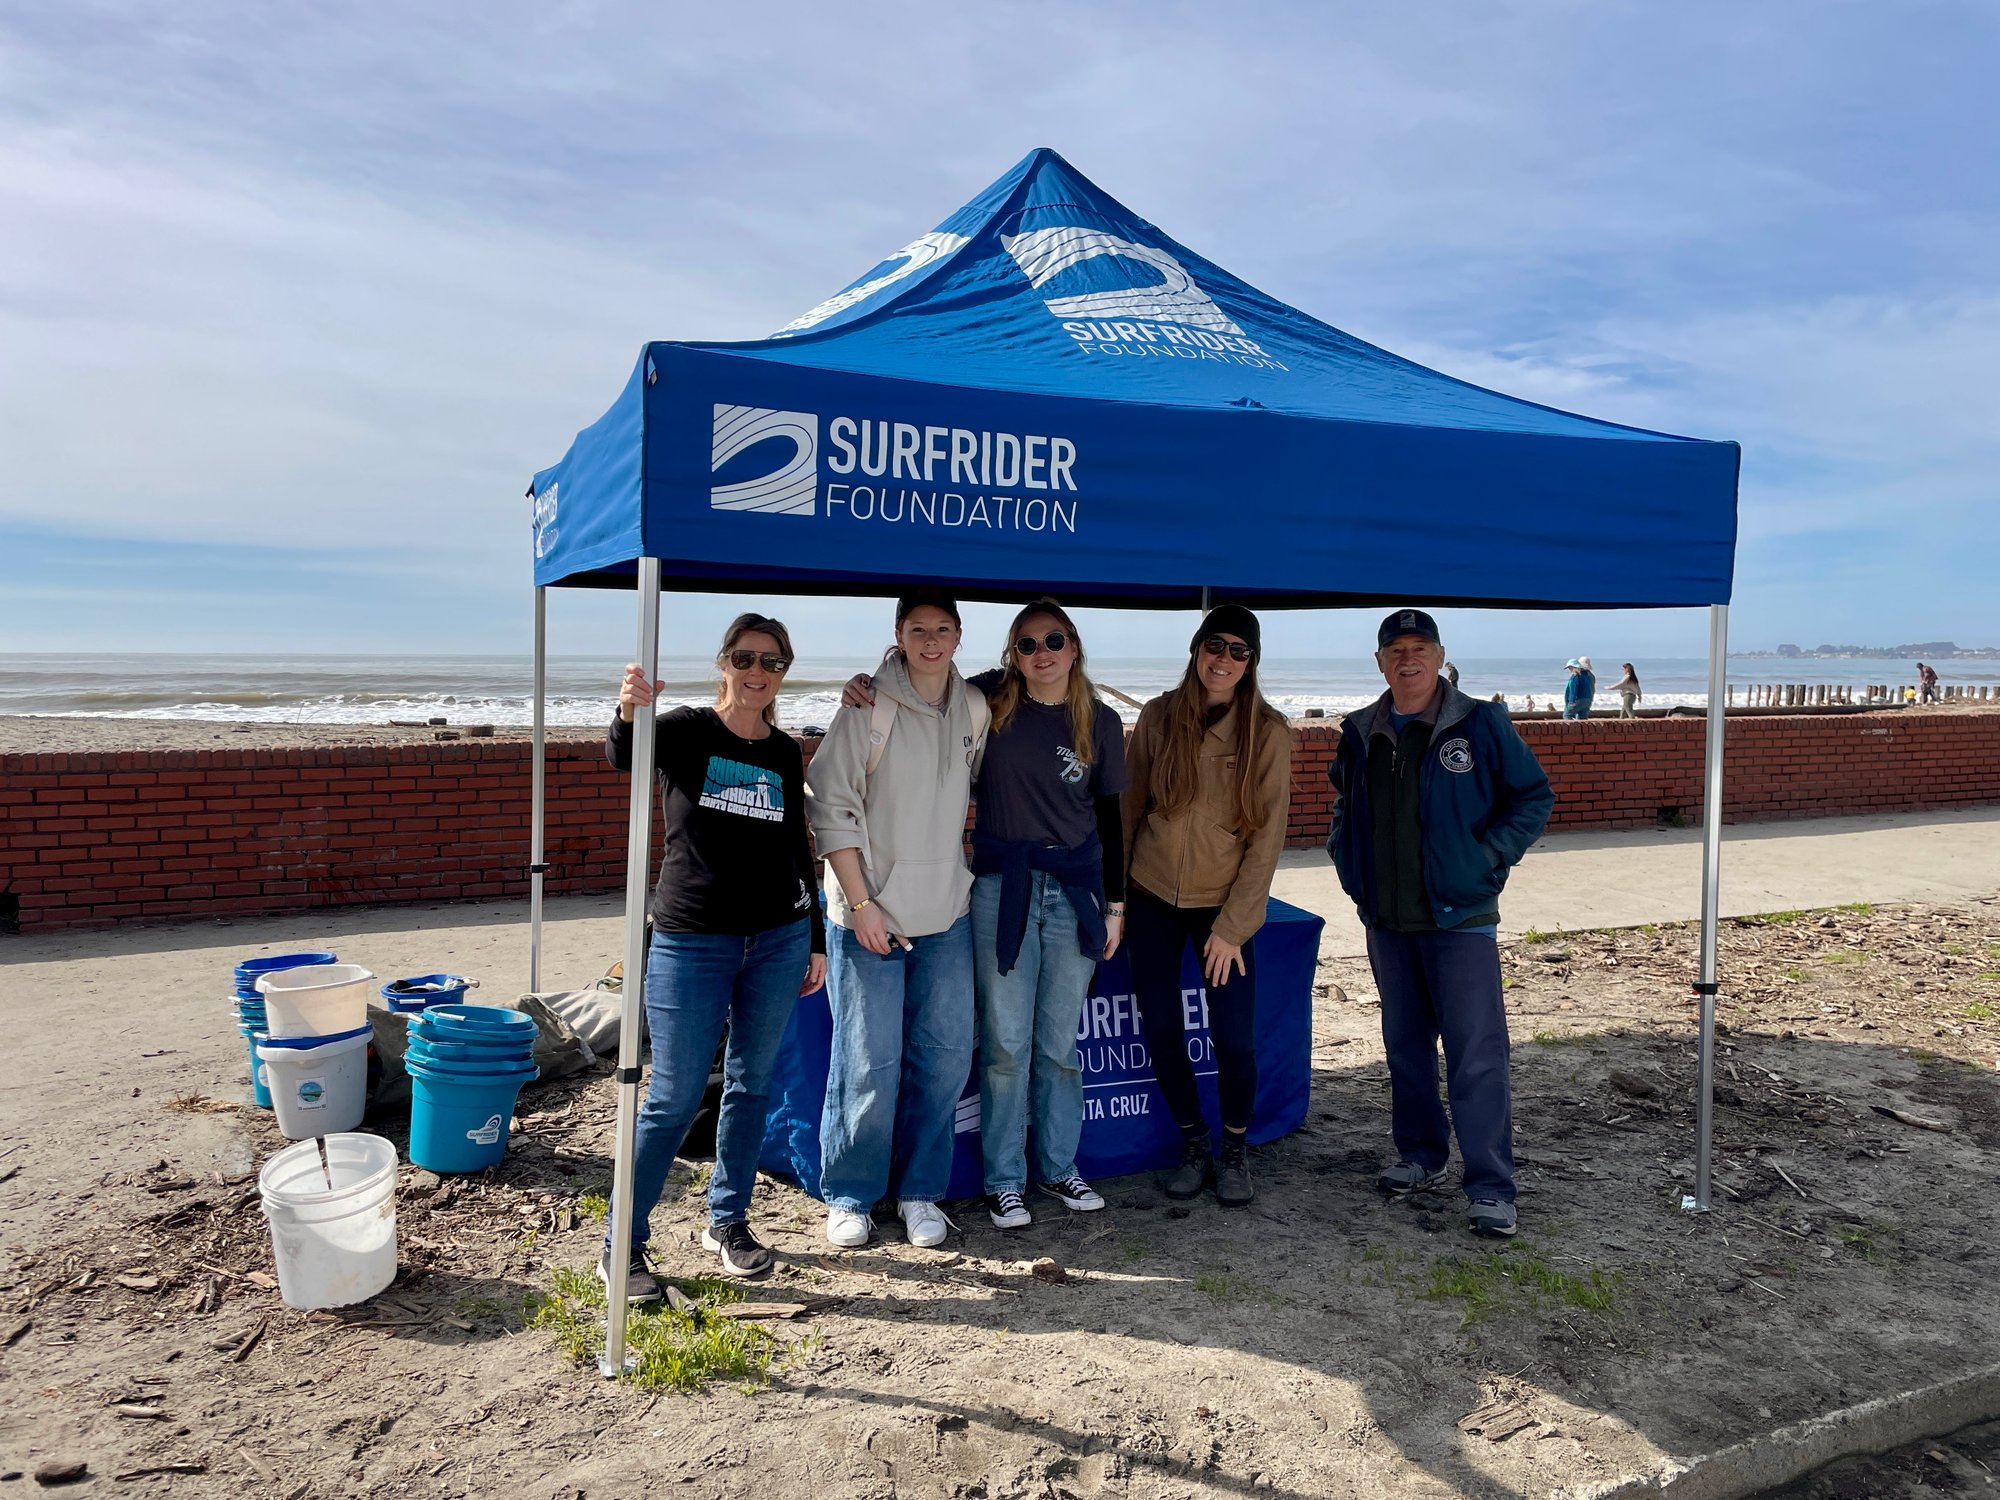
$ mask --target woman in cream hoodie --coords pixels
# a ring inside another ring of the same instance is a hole
[[[893,1196],[911,1245],[936,1246],[950,1227],[939,1207],[952,1168],[954,1111],[970,1070],[974,1039],[971,889],[963,842],[974,765],[983,744],[987,705],[952,665],[962,629],[956,602],[939,591],[921,591],[898,600],[896,649],[875,673],[876,706],[841,708],[807,772],[808,813],[825,872],[829,934],[827,976],[833,1024],[832,1055],[821,1133],[823,1190],[829,1243],[848,1249],[868,1242],[876,1201]]]

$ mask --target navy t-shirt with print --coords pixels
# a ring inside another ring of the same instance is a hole
[[[1086,842],[1097,829],[1095,798],[1123,793],[1128,783],[1123,725],[1109,705],[1097,704],[1092,762],[1086,767],[1077,756],[1067,705],[1040,705],[1024,692],[1006,730],[989,733],[977,786],[975,827],[993,837],[1075,848]],[[969,679],[990,697],[1003,679],[997,668]]]
[[[663,931],[750,935],[810,917],[814,952],[825,951],[804,814],[803,759],[797,740],[776,729],[760,740],[746,740],[731,732],[712,709],[679,706],[656,719],[656,766],[662,789],[665,852],[651,903],[652,922]],[[630,770],[634,726],[614,715],[607,739],[607,758],[619,770]]]

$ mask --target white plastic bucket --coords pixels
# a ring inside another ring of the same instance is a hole
[[[375,975],[357,964],[325,964],[276,972],[258,977],[257,989],[264,996],[267,1024],[264,1029],[271,1037],[290,1037],[332,1035],[353,1030],[368,1023],[367,1008]]]
[[[352,1130],[361,1123],[366,1104],[367,1050],[373,1031],[365,1026],[358,1034],[306,1049],[260,1045],[257,1049],[279,1127],[288,1138],[297,1141]]]
[[[397,1263],[394,1191],[398,1159],[393,1145],[376,1135],[339,1132],[325,1137],[326,1162],[323,1170],[318,1141],[305,1141],[279,1152],[264,1166],[259,1178],[263,1210],[269,1222],[281,1299],[290,1307],[306,1310],[344,1306],[368,1299],[385,1289],[394,1278]]]

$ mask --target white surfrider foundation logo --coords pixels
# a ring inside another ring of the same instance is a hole
[[[816,414],[715,403],[711,473],[751,447],[773,437],[790,439],[792,446],[789,456],[775,468],[756,478],[711,486],[710,502],[712,509],[812,516],[816,507],[819,418]]]
[[[970,241],[967,237],[946,231],[933,231],[918,238],[887,259],[896,263],[881,273],[865,278],[817,305],[779,330],[772,337],[783,337],[809,329],[871,298],[879,292],[963,248]]]

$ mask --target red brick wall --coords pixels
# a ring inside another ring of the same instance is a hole
[[[138,919],[227,915],[361,903],[526,895],[529,747],[517,742],[465,741],[401,747],[0,756],[0,899],[12,896],[24,931]],[[2000,714],[1917,714],[1907,710],[1857,715],[1741,717],[1729,721],[1727,816],[1733,820],[2000,803]],[[1691,822],[1700,816],[1703,721],[1694,719],[1521,724],[1559,792],[1553,828],[1652,826],[1669,807]],[[622,885],[627,786],[594,740],[550,745],[547,820],[550,894],[610,891]],[[1337,739],[1336,723],[1299,726],[1288,842],[1304,847],[1324,840],[1332,806],[1324,774]]]

